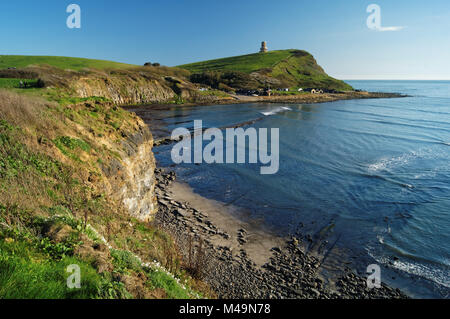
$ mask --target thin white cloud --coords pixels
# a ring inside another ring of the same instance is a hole
[[[385,32],[391,32],[400,31],[406,28],[403,26],[397,26],[385,27],[381,27],[381,26],[375,29],[376,31]]]

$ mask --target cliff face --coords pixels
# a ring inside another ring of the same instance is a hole
[[[83,77],[73,82],[71,86],[75,91],[77,96],[82,97],[101,96],[109,99],[115,103],[120,105],[133,104],[139,104],[165,102],[173,100],[176,96],[175,92],[163,82],[153,79],[146,79],[138,77],[132,78],[129,77],[120,79],[115,77]]]
[[[134,132],[129,132],[120,143],[123,154],[120,159],[113,157],[106,162],[101,164],[101,168],[106,177],[106,182],[107,188],[111,197],[121,203],[127,212],[132,216],[140,220],[145,221],[151,220],[157,209],[155,193],[155,160],[152,152],[153,142],[153,137],[145,124],[140,119],[136,118],[137,128]]]
[[[56,108],[63,113],[62,121],[54,123],[57,128],[49,132],[42,132],[47,140],[55,142],[51,149],[54,158],[74,168],[78,177],[90,191],[89,199],[103,198],[109,208],[117,212],[122,212],[143,221],[148,221],[152,219],[157,209],[155,193],[155,159],[152,151],[153,145],[153,137],[147,125],[137,116],[124,110],[111,102],[88,102]],[[92,213],[97,210],[94,206]]]
[[[118,105],[155,104],[166,104],[184,102],[205,103],[209,102],[213,103],[224,97],[217,96],[202,95],[194,84],[179,77],[171,76],[161,76],[157,78],[150,77],[146,74],[141,72],[132,73],[121,71],[118,76],[117,71],[107,76],[100,74],[92,74],[86,77],[75,78],[70,82],[69,86],[74,92],[76,96],[83,98],[87,98],[95,96],[107,98],[109,100]]]
[[[133,70],[117,70],[106,72],[91,72],[85,75],[79,74],[70,80],[67,86],[74,91],[75,95],[84,98],[95,96],[103,97],[108,99],[118,105],[141,104],[164,103],[169,103],[177,101],[177,99],[192,100],[198,95],[198,90],[193,84],[186,80],[183,72],[179,73],[169,68],[160,70],[152,67]]]

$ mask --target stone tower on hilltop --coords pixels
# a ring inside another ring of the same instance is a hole
[[[266,41],[263,41],[261,45],[260,53],[264,53],[268,52],[267,43]]]

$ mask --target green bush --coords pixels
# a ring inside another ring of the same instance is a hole
[[[131,270],[137,272],[142,271],[141,263],[138,258],[135,257],[131,252],[122,250],[111,250],[111,255],[113,258],[113,262],[114,266],[118,271],[123,272],[128,272],[128,270]]]

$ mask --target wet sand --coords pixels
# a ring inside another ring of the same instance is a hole
[[[228,206],[218,201],[207,199],[193,192],[189,185],[178,182],[174,182],[169,189],[169,192],[176,201],[188,203],[190,207],[202,212],[208,219],[213,224],[219,229],[231,237],[227,239],[217,234],[210,234],[207,239],[215,246],[228,247],[234,255],[238,254],[241,249],[245,250],[250,260],[260,267],[269,262],[272,255],[272,248],[284,246],[285,240],[271,233],[269,229],[264,229],[262,224],[256,221],[251,221],[245,222],[235,216],[243,216],[245,212],[233,206]]]

